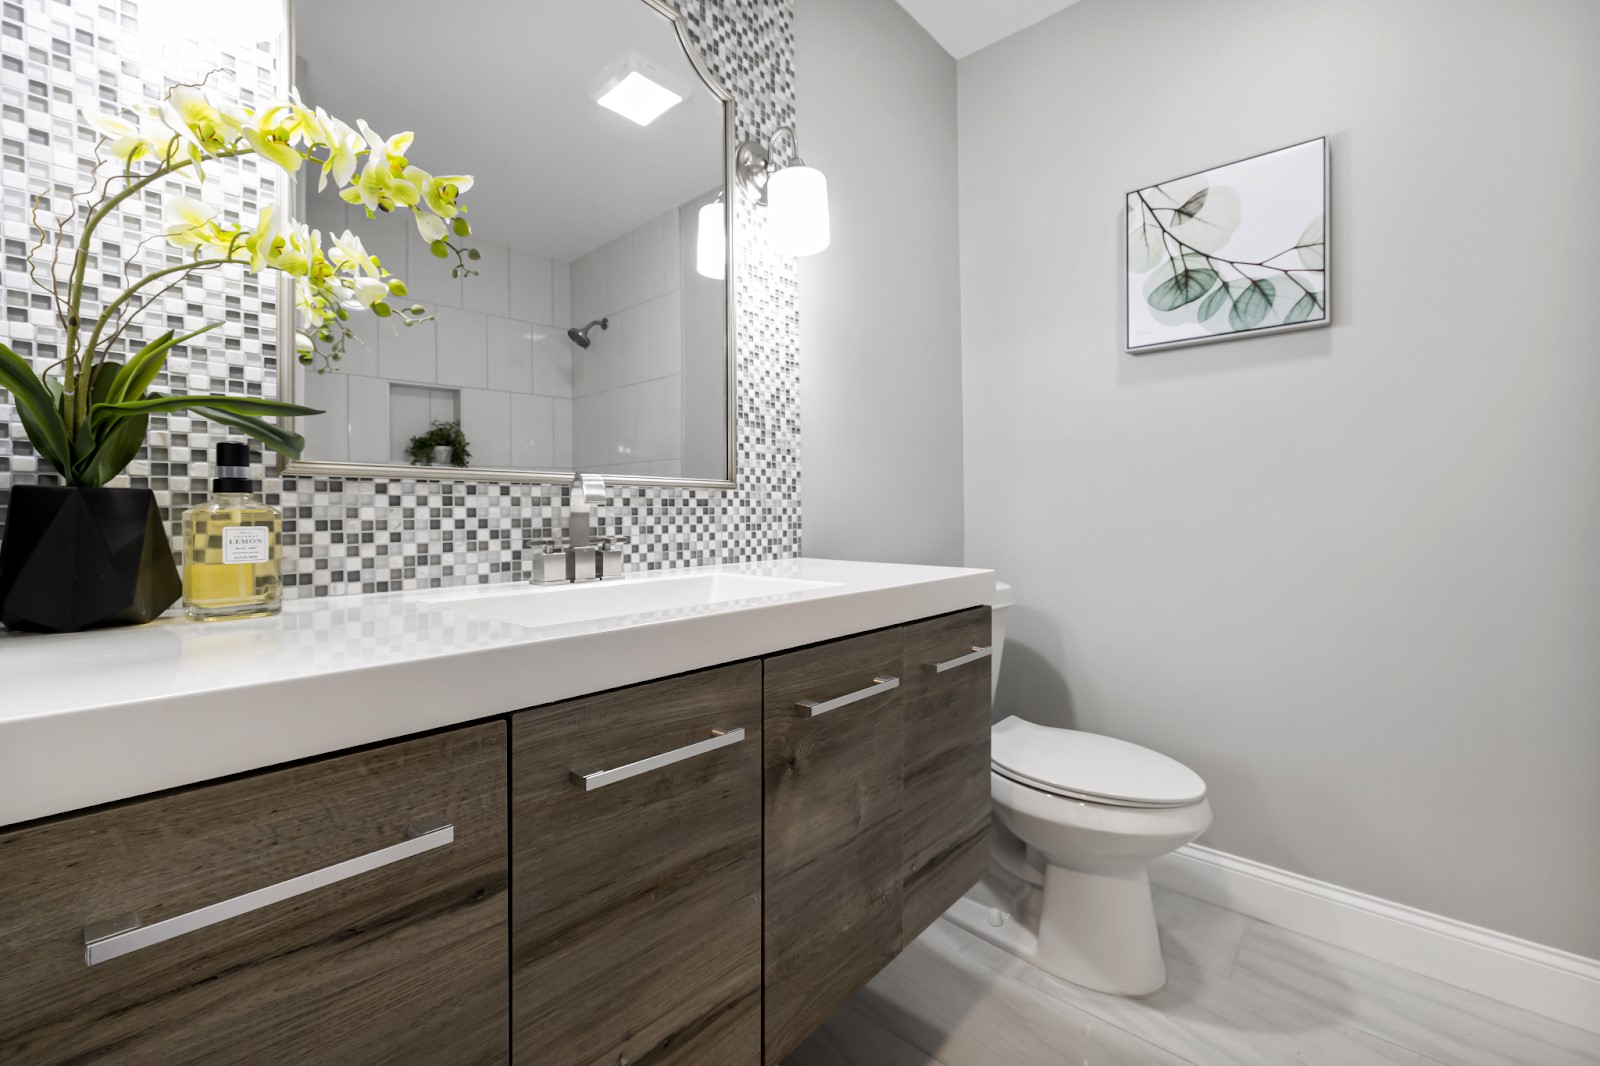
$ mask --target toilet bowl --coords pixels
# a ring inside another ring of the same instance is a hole
[[[1157,934],[1147,872],[1148,862],[1197,838],[1212,821],[1203,781],[1182,763],[1137,745],[1102,735],[1039,725],[1009,716],[992,726],[991,793],[996,821],[992,874],[952,908],[948,916],[957,924],[1057,976],[1089,988],[1126,995],[1146,995],[1164,986],[1166,974]],[[994,667],[998,677],[1010,588],[1000,584],[994,606]]]

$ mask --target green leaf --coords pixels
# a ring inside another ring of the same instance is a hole
[[[1209,294],[1201,304],[1197,315],[1198,319],[1203,321],[1214,316],[1227,304],[1230,290],[1228,284],[1223,284]]]
[[[1147,297],[1149,305],[1161,311],[1171,311],[1201,298],[1218,282],[1218,276],[1213,270],[1185,268],[1155,288]]]
[[[1322,269],[1325,264],[1325,246],[1324,217],[1319,213],[1308,225],[1297,242],[1295,249],[1305,267],[1312,269]]]
[[[118,403],[131,399],[142,398],[164,365],[167,357],[172,349],[221,325],[217,322],[180,337],[174,337],[173,331],[169,331],[148,344],[132,357],[117,378],[108,402]]]
[[[91,404],[109,402],[115,379],[125,369],[123,364],[106,360],[95,368],[91,382]]]
[[[1251,330],[1262,322],[1271,308],[1275,294],[1273,283],[1264,279],[1249,279],[1243,289],[1233,299],[1233,305],[1229,317],[1230,324],[1235,331]]]
[[[1143,273],[1153,269],[1168,257],[1162,238],[1162,231],[1154,224],[1146,222],[1130,231],[1128,235],[1128,270],[1133,273]]]
[[[1284,318],[1284,324],[1292,324],[1310,320],[1315,315],[1319,316],[1322,310],[1321,293],[1306,293],[1291,308]]]
[[[1202,188],[1175,210],[1175,222],[1196,217],[1205,205],[1209,192],[1209,188]]]
[[[66,427],[55,398],[30,364],[4,345],[0,343],[0,386],[12,395],[25,431],[39,453],[65,476],[69,476],[71,453]]]
[[[96,404],[91,408],[90,422],[97,423],[120,414],[144,414],[184,410],[204,406],[237,415],[269,416],[322,414],[322,410],[272,400],[214,395],[184,395],[168,397],[155,397],[112,404]]]
[[[92,485],[103,485],[119,475],[134,459],[145,442],[148,429],[148,414],[120,418],[109,424],[109,428],[103,435],[91,462],[86,469],[86,477]]]
[[[280,426],[246,415],[241,415],[215,408],[205,407],[195,407],[192,412],[242,432],[251,437],[262,442],[275,451],[292,459],[300,459],[305,443],[303,436],[284,429]]]

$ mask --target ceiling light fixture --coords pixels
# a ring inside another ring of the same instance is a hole
[[[684,96],[661,82],[668,80],[656,70],[636,59],[631,58],[610,73],[594,97],[597,103],[625,117],[641,126],[648,126],[664,113],[683,100]]]
[[[755,204],[768,207],[773,242],[781,251],[797,256],[814,254],[827,248],[832,240],[826,177],[821,172],[804,164],[799,153],[797,136],[793,126],[783,126],[767,141],[751,140],[741,143],[736,152],[736,173],[740,186]],[[773,147],[787,134],[792,147],[789,165],[779,167],[773,160]]]

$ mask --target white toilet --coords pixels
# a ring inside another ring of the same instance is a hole
[[[995,815],[994,866],[990,876],[951,909],[948,916],[959,925],[1055,975],[1093,989],[1127,995],[1149,994],[1164,986],[1166,974],[1158,940],[1146,868],[1150,861],[1197,838],[1212,822],[1203,780],[1181,763],[1143,747],[1102,735],[1042,726],[1011,716],[992,726],[991,789]],[[1008,608],[1014,603],[1009,586],[998,582],[993,609],[994,679],[998,681]]]

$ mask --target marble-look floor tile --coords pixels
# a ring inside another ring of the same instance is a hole
[[[1249,919],[1238,913],[1168,890],[1155,888],[1153,892],[1155,911],[1162,948],[1165,955],[1192,963],[1206,970],[1225,976],[1232,970]]]
[[[869,1018],[848,1004],[784,1060],[783,1066],[947,1066]]]
[[[1003,961],[972,948],[972,944],[986,946],[941,922],[912,944],[854,999],[855,1008],[946,1066],[1176,1066],[1200,1066],[1194,1060],[1167,1051],[1025,983],[1021,976],[1029,968],[1018,960]]]
[[[1298,1061],[1325,1066],[1420,1066],[1417,1054],[1357,1031],[1338,1021],[1242,988],[1226,977],[1183,960],[1167,958],[1168,985],[1147,997],[1127,997],[1100,993],[1063,981],[1029,965],[1014,970],[1016,979],[1066,1005],[1081,1010],[1200,1066],[1271,1066]],[[993,968],[1010,968],[1012,957],[1002,950],[949,924],[940,921],[920,938],[941,961],[952,954],[965,954]]]
[[[1246,932],[1231,979],[1251,991],[1348,1024],[1408,1048],[1448,1066],[1586,1066],[1600,1065],[1600,1036],[1572,1027],[1408,971],[1253,920]]]

